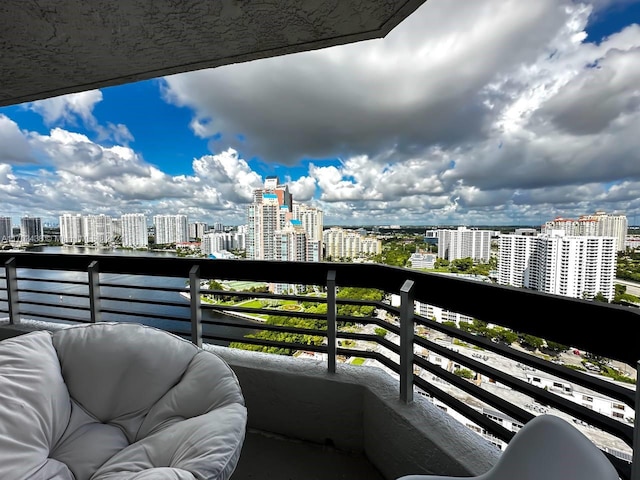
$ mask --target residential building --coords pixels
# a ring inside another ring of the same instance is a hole
[[[323,257],[323,211],[315,207],[308,206],[304,204],[293,201],[292,216],[293,220],[297,220],[306,233],[307,242],[306,251],[306,261],[320,261]]]
[[[60,241],[64,244],[71,244],[84,243],[85,240],[83,231],[82,216],[79,214],[64,214],[59,217]]]
[[[436,321],[440,323],[445,322],[455,322],[459,328],[460,322],[472,322],[473,318],[469,316],[451,311],[432,305],[420,302],[415,302],[415,312],[422,316]]]
[[[435,266],[435,262],[438,257],[434,254],[419,252],[415,252],[410,256],[409,260],[411,268],[420,269],[433,269]]]
[[[378,238],[364,235],[360,232],[355,230],[344,229],[339,227],[333,227],[323,231],[323,241],[325,249],[325,258],[335,260],[350,258],[350,259],[379,254],[382,250],[382,243]]]
[[[110,244],[114,241],[114,238],[112,224],[112,217],[103,214],[98,215],[90,215],[84,216],[82,220],[84,239],[86,243],[100,246]]]
[[[293,218],[291,210],[292,206],[292,198],[287,185],[281,185],[277,177],[266,177],[264,188],[255,190],[253,202],[247,207],[247,258],[257,260],[271,260],[276,258],[275,245],[275,236],[276,232],[286,227],[288,222]]]
[[[475,261],[481,261],[486,262],[490,260],[491,237],[493,232],[488,230],[481,230],[471,229],[461,226],[455,230],[445,229],[438,230],[438,257],[451,261],[463,258],[471,258]]]
[[[187,242],[189,238],[188,231],[188,221],[186,215],[179,214],[177,215],[155,215],[153,218],[153,222],[155,229],[155,243],[158,245],[163,245]]]
[[[543,292],[578,298],[593,298],[599,293],[610,301],[613,299],[616,261],[616,241],[615,237],[589,236],[567,236],[563,230],[555,230],[548,234],[541,234],[535,237],[519,235],[503,235],[499,236],[498,284],[529,288]]]
[[[190,240],[202,239],[205,233],[208,229],[208,224],[201,222],[188,223],[188,235]]]
[[[214,232],[206,232],[202,238],[201,248],[202,254],[213,255],[218,252],[235,250],[240,248],[239,245],[237,233],[229,232]]]
[[[597,211],[592,215],[585,215],[581,216],[576,220],[559,217],[551,221],[546,222],[542,229],[542,233],[548,233],[554,230],[563,230],[569,236],[604,236],[616,238],[616,251],[621,251],[625,249],[628,226],[628,221],[626,215],[610,215],[603,211]]]
[[[20,229],[20,239],[22,244],[42,242],[44,238],[42,219],[39,217],[30,217],[26,216],[21,218]]]
[[[12,222],[11,217],[0,217],[0,243],[8,242],[12,239],[13,235],[12,228]]]
[[[122,240],[122,247],[139,248],[143,248],[148,246],[147,220],[145,215],[141,213],[135,213],[131,214],[125,214],[121,216]]]

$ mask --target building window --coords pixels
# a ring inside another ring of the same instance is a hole
[[[593,402],[591,401],[593,401],[593,397],[589,396],[583,395],[582,399],[585,401]]]
[[[624,410],[625,408],[624,404],[619,404],[613,403],[612,406],[615,409]]]

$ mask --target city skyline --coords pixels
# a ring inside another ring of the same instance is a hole
[[[631,225],[640,211],[639,108],[637,85],[640,81],[640,7],[638,2],[596,0],[590,3],[544,0],[535,3],[478,1],[472,4],[429,0],[386,38],[76,94],[0,109],[0,214],[12,217],[15,226],[23,216],[41,217],[48,224],[64,213],[120,215],[141,212],[149,218],[159,214],[184,214],[194,221],[241,225],[253,192],[267,176],[280,175],[298,201],[323,209],[326,225],[538,225],[557,216],[573,218],[599,210],[628,215]]]

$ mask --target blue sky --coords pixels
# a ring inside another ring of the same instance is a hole
[[[0,108],[0,216],[38,215],[53,223],[61,213],[186,213],[192,221],[243,224],[246,204],[267,175],[277,175],[289,184],[295,199],[324,209],[326,224],[403,224],[426,225],[532,224],[560,216],[570,217],[602,210],[628,214],[632,224],[640,209],[640,2],[598,0],[592,3],[557,0],[529,2],[496,0],[429,0],[384,39],[190,73]]]

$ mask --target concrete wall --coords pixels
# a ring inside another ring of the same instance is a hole
[[[325,363],[216,347],[209,347],[224,358],[236,372],[242,387],[249,414],[249,427],[310,442],[332,445],[343,450],[363,452],[388,480],[407,474],[427,474],[461,476],[471,476],[486,472],[497,460],[499,451],[421,396],[408,406],[400,401],[397,382],[381,369],[363,366],[339,365],[337,374],[328,374]]]

